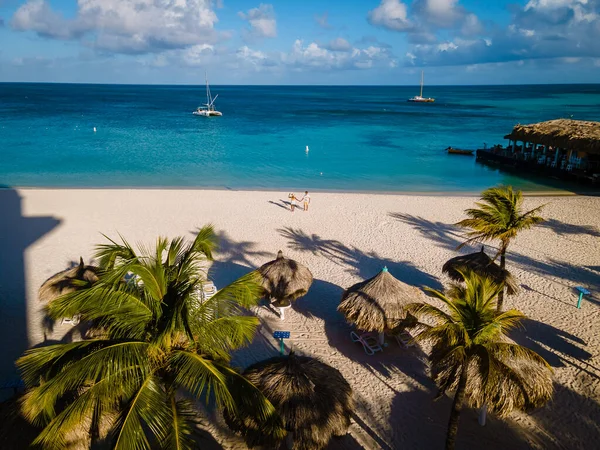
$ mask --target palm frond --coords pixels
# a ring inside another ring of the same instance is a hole
[[[166,395],[160,381],[154,376],[148,376],[130,398],[111,431],[112,449],[117,450],[149,450],[161,441],[165,440],[169,433],[168,425],[172,423],[170,419],[170,411],[167,406]]]
[[[187,400],[177,400],[174,393],[170,393],[168,397],[168,403],[170,407],[171,419],[171,425],[168,430],[166,437],[163,443],[163,448],[171,450],[190,450],[196,448],[193,438],[194,427],[196,420],[196,415],[192,403]]]

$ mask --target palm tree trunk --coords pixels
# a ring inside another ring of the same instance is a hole
[[[445,450],[453,450],[455,446],[455,441],[457,433],[461,409],[464,398],[467,379],[467,373],[468,361],[464,361],[457,389],[454,398],[447,432]]]
[[[505,288],[503,284],[502,289],[498,295],[497,302],[497,312],[501,312],[503,308],[503,307],[504,296]],[[500,258],[500,267],[503,271],[505,268],[506,250],[506,246],[502,245],[501,249]]]

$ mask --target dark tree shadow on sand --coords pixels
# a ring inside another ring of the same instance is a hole
[[[561,236],[565,236],[588,235],[595,237],[600,237],[600,230],[598,227],[591,225],[578,225],[565,223],[555,219],[546,219],[538,226],[549,229]]]
[[[586,361],[592,358],[592,354],[583,348],[587,343],[580,338],[572,334],[542,322],[530,319],[526,319],[522,321],[523,328],[514,330],[510,333],[510,337],[520,345],[527,347],[533,350],[541,356],[553,367],[575,366],[600,381],[600,368],[591,365]]]
[[[387,215],[410,226],[418,231],[425,238],[435,242],[437,245],[450,250],[456,250],[457,247],[467,239],[460,233],[460,228],[452,224],[432,221],[419,216],[413,216],[408,214],[391,212]]]
[[[16,190],[0,188],[0,209],[1,213],[0,224],[0,341],[2,345],[2,350],[0,358],[0,383],[18,381],[18,376],[14,362],[27,349],[29,340],[27,328],[26,286],[24,253],[28,247],[60,224],[60,220],[53,217],[27,217],[23,215],[20,195]],[[0,392],[0,400],[11,394],[12,390],[5,391],[3,388]]]
[[[425,286],[440,290],[443,286],[437,278],[420,270],[411,261],[394,261],[382,257],[375,252],[365,252],[353,246],[348,246],[337,240],[325,239],[316,234],[309,235],[302,230],[286,227],[277,231],[288,240],[288,247],[296,251],[305,252],[310,252],[328,259],[339,266],[341,270],[349,271],[363,279],[367,279],[376,275],[383,267],[387,267],[392,275],[405,283],[417,286]]]
[[[543,260],[531,258],[509,248],[507,255],[507,268],[511,270],[516,267],[526,271],[536,273],[543,277],[553,278],[549,282],[560,284],[570,288],[579,285],[584,286],[592,292],[592,296],[585,298],[589,301],[598,301],[598,286],[600,286],[600,271],[594,269],[595,266],[577,266],[550,258]],[[431,221],[421,217],[398,213],[389,213],[390,216],[407,224],[419,231],[423,238],[430,240],[443,248],[454,251],[467,239],[460,233],[460,229],[454,225]],[[552,229],[559,234],[590,234],[595,235],[600,233],[595,227],[571,225],[550,219],[546,227]],[[493,245],[486,244],[486,246],[495,249]]]

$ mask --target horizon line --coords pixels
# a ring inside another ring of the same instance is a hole
[[[203,84],[189,83],[135,83],[87,82],[45,81],[0,81],[0,84],[52,84],[73,85],[136,86],[203,86]],[[290,84],[211,84],[211,86],[245,86],[284,87],[411,87],[418,86],[418,84]],[[600,86],[600,83],[503,83],[501,84],[428,84],[427,87],[487,87],[510,86]]]

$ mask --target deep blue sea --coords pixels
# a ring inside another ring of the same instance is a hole
[[[423,191],[436,192],[477,191],[504,182],[526,190],[546,190],[557,186],[545,180],[517,178],[477,164],[474,157],[447,155],[443,150],[450,145],[468,149],[504,142],[503,138],[516,123],[528,123],[557,118],[600,120],[600,85],[460,86],[425,86],[424,95],[437,98],[434,104],[407,103],[406,99],[418,93],[418,87],[379,86],[341,87],[317,86],[210,86],[223,117],[205,118],[192,115],[192,111],[205,100],[204,86],[155,86],[56,84],[0,84],[0,185],[58,187],[187,187],[377,191]]]

